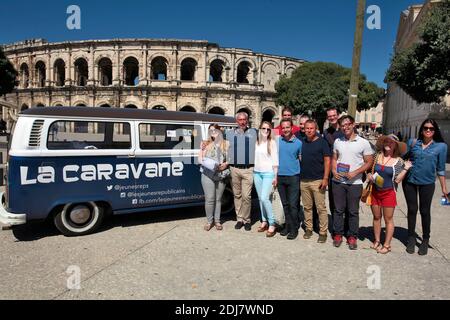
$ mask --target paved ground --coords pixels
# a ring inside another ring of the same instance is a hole
[[[450,208],[439,205],[440,189],[438,183],[432,209],[432,248],[427,256],[409,255],[404,251],[407,232],[406,207],[402,191],[398,192],[400,205],[395,214],[396,229],[392,252],[384,256],[369,248],[372,231],[372,218],[369,208],[363,205],[360,216],[361,234],[358,251],[351,251],[344,245],[337,249],[332,246],[331,239],[325,244],[317,244],[317,234],[310,240],[298,239],[289,241],[278,235],[270,239],[256,232],[259,223],[255,223],[251,232],[234,230],[234,220],[225,221],[223,231],[203,231],[204,218],[202,208],[114,217],[99,233],[83,237],[69,238],[59,235],[53,227],[42,224],[31,224],[15,230],[0,231],[0,299],[450,299]],[[75,274],[71,266],[79,267],[81,272],[80,289],[68,289],[67,284],[73,283]],[[418,232],[421,236],[419,217]],[[381,275],[377,283],[377,271]]]

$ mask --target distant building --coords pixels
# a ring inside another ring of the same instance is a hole
[[[382,127],[383,123],[383,111],[384,101],[380,101],[377,106],[367,110],[364,110],[360,112],[356,112],[355,119],[356,125],[364,131],[373,131],[378,128]]]
[[[426,104],[428,103],[419,104],[394,83],[388,83],[384,109],[383,114],[383,127],[385,133],[396,133],[400,132],[405,139],[417,137],[419,128],[421,124],[426,118],[430,117],[437,120],[440,126],[443,136],[447,143],[450,143],[450,122],[448,115],[450,108],[450,98],[448,95],[444,98],[444,102],[440,104]],[[413,5],[401,13],[394,50],[396,52],[409,47],[418,41],[418,27],[427,15],[431,7],[441,0],[428,0],[422,5]],[[450,152],[448,156],[448,161],[450,161]]]
[[[42,38],[2,46],[6,55],[19,73],[18,79],[19,85],[12,93],[0,98],[0,102],[10,107],[8,112],[3,108],[1,116],[6,122],[12,122],[14,115],[23,110],[34,107],[61,106],[84,106],[151,109],[222,114],[232,116],[240,110],[249,114],[250,123],[255,127],[264,119],[278,124],[282,107],[275,104],[275,83],[284,75],[290,76],[297,67],[304,63],[304,60],[255,52],[247,49],[231,48],[222,48],[217,44],[201,40],[149,39],[125,39],[48,42]]]

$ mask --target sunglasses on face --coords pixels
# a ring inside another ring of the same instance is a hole
[[[260,130],[266,131],[270,131],[272,129],[268,128],[261,128]]]
[[[210,129],[209,131],[211,134],[216,133],[220,130],[216,129]]]
[[[433,127],[423,127],[423,131],[427,131],[434,132],[435,130],[435,128]]]

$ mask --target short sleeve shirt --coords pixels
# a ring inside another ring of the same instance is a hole
[[[309,141],[306,139],[302,141],[302,151],[301,168],[302,166],[301,175],[301,179],[307,179],[316,180],[323,179],[325,167],[324,166],[324,157],[331,157],[331,151],[327,142],[323,138],[319,138],[314,141]]]
[[[364,156],[374,155],[374,152],[368,140],[356,135],[354,139],[348,141],[345,137],[337,138],[334,143],[333,152],[337,154],[337,158],[338,172],[340,171],[340,168],[345,168],[344,172],[351,172],[356,170],[364,165]],[[355,185],[359,184],[363,184],[362,179],[362,173],[350,180],[345,179],[340,181],[333,178],[333,181],[340,183],[350,184]]]

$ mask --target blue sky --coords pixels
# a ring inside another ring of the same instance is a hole
[[[319,1],[287,0],[229,0],[225,1],[203,0],[145,0],[109,1],[100,0],[46,1],[21,0],[23,1],[3,1],[0,5],[0,43],[5,44],[32,38],[44,38],[51,42],[57,41],[120,38],[164,38],[206,40],[218,44],[222,47],[246,48],[258,52],[281,55],[313,61],[323,61],[332,62],[351,67],[357,0],[323,0]],[[386,87],[383,81],[392,53],[401,11],[407,9],[409,5],[423,3],[425,0],[366,0],[366,6],[377,5],[381,10],[381,30],[364,29],[361,65],[361,72],[380,86]],[[66,28],[67,7],[74,4],[81,8],[81,30],[70,30]]]

